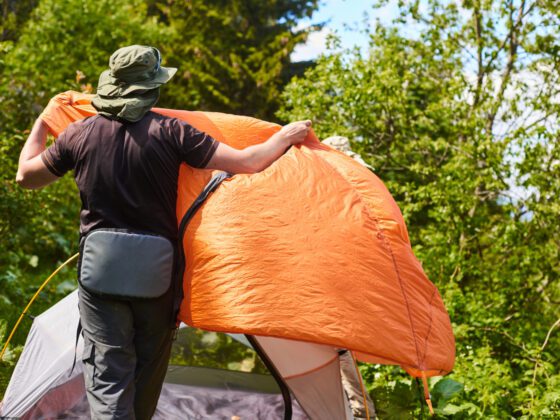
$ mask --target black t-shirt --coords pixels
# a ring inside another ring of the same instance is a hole
[[[177,119],[150,112],[135,124],[122,122],[98,115],[71,124],[42,155],[42,160],[53,174],[61,176],[73,168],[82,203],[80,218],[80,234],[84,235],[97,228],[119,228],[158,234],[173,240],[177,238],[176,206],[179,168],[182,161],[196,168],[204,168],[212,157],[219,143],[208,135]]]

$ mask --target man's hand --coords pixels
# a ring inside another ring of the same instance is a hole
[[[283,154],[290,146],[302,143],[311,129],[311,120],[305,120],[288,124],[269,138],[266,142],[256,145],[250,146],[242,150],[235,149],[221,142],[206,168],[210,169],[217,169],[232,173],[255,173],[264,170]]]
[[[306,137],[311,127],[311,120],[305,120],[301,121],[293,122],[282,127],[280,131],[275,134],[276,135],[283,137],[292,145],[294,145],[302,143]]]
[[[40,188],[49,184],[60,178],[51,173],[42,160],[40,155],[46,149],[46,141],[48,130],[46,125],[39,117],[35,123],[31,132],[20,154],[18,170],[16,177],[16,182],[24,188],[33,189]]]

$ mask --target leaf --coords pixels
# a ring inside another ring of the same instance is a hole
[[[30,265],[35,268],[38,266],[39,258],[37,255],[32,255],[29,259],[29,265]]]
[[[0,319],[0,342],[2,342],[3,344],[4,337],[6,333],[7,327],[7,321],[4,319]]]
[[[439,411],[439,414],[449,415],[468,414],[472,414],[476,412],[477,408],[474,404],[470,403],[464,403],[460,405],[447,404],[443,410]]]
[[[464,385],[452,379],[445,378],[437,382],[432,391],[432,396],[438,408],[443,408],[447,403],[450,400],[456,396],[464,389]]]

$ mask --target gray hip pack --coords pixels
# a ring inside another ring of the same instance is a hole
[[[99,229],[89,233],[81,240],[80,249],[80,260],[78,270],[80,285],[89,292],[100,295],[121,298],[153,298],[160,297],[168,291],[173,281],[174,275],[174,247],[170,240],[161,236],[143,233],[138,233],[114,229]]]

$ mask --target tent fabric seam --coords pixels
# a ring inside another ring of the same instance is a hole
[[[418,346],[417,335],[412,318],[411,313],[409,301],[407,291],[406,293],[404,282],[401,277],[400,272],[397,266],[396,260],[390,244],[386,243],[390,253],[394,268],[396,272],[399,283],[406,305],[412,334],[413,334],[415,347],[416,348],[417,358],[418,367],[420,368],[420,355]],[[387,242],[385,235],[382,235],[384,242]]]
[[[435,287],[429,302],[430,313],[429,321],[430,319],[429,324],[425,339],[423,355],[422,356],[422,365],[424,365],[425,358],[426,358],[428,343],[429,336],[430,336],[433,323],[433,307],[432,303],[436,295],[437,290]]]
[[[291,420],[292,416],[292,406],[293,402],[291,393],[291,389],[287,383],[286,378],[281,374],[279,369],[266,352],[261,344],[255,336],[244,334],[258,356],[267,368],[277,383],[280,389],[284,403],[284,420]],[[304,408],[304,410],[307,415],[307,411]]]
[[[285,380],[293,379],[304,376],[308,374],[310,374],[322,369],[327,366],[331,364],[337,360],[339,356],[335,354],[335,356],[326,362],[321,365],[307,371],[284,377]]]
[[[393,250],[384,233],[383,229],[380,225],[379,220],[376,216],[372,214],[362,198],[361,195],[356,192],[353,186],[338,170],[334,165],[324,159],[322,159],[343,181],[351,186],[354,193],[358,198],[362,204],[365,212],[374,223],[379,234],[379,238],[383,243],[390,253],[393,264],[401,290],[407,309],[411,332],[412,334],[416,352],[418,367],[420,367],[420,356],[417,339],[417,334],[412,319],[409,301],[396,261]]]

